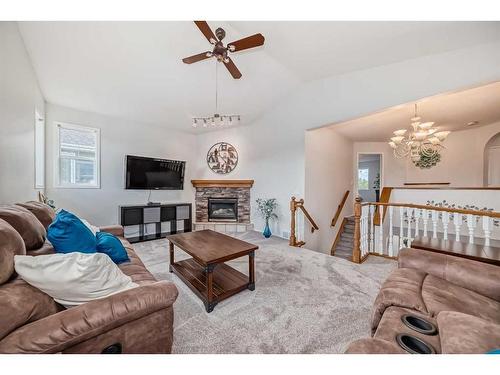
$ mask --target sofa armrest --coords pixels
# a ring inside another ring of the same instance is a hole
[[[500,268],[494,265],[450,255],[442,254],[424,250],[414,249],[404,249],[399,252],[398,263],[399,268],[410,268],[419,270],[448,281],[454,284],[473,291],[500,302]]]
[[[103,226],[99,228],[101,232],[106,232],[118,237],[124,237],[124,230],[123,226],[119,225],[111,225],[107,226]]]
[[[148,315],[160,310],[171,307],[177,298],[178,292],[176,286],[171,282],[161,281],[152,284],[144,285],[119,293],[106,298],[93,301],[60,312],[26,325],[16,330],[0,341],[0,353],[55,353],[60,352],[72,346],[132,321]]]

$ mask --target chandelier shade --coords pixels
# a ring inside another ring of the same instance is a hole
[[[425,122],[421,122],[421,118],[417,113],[417,104],[415,104],[415,111],[414,115],[410,120],[411,127],[410,130],[405,129],[401,129],[393,131],[394,136],[390,138],[389,145],[393,150],[395,156],[401,158],[410,157],[412,161],[416,164],[420,161],[422,157],[428,158],[437,155],[444,146],[441,144],[447,137],[451,131],[438,131],[438,128],[434,126],[435,122],[429,121]]]

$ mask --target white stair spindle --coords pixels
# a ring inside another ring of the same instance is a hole
[[[409,208],[409,206],[406,211],[408,223],[407,230],[407,238],[408,238],[407,242],[407,247],[410,247],[410,243],[412,236],[411,228],[411,224],[413,213],[413,208]]]
[[[419,221],[421,214],[422,209],[415,209],[415,216],[414,214],[415,220],[415,237],[419,236]]]
[[[404,207],[401,206],[399,211],[400,217],[400,221],[399,240],[399,245],[398,250],[402,249],[404,245],[403,243],[404,231]]]
[[[380,254],[384,254],[383,237],[383,216],[384,206],[380,205],[379,208],[379,234],[378,249],[378,253]]]
[[[484,235],[485,239],[485,243],[484,244],[486,247],[490,246],[490,240],[491,232],[490,221],[491,221],[489,216],[483,216],[483,220],[482,220]]]
[[[423,235],[425,237],[427,237],[428,227],[428,225],[429,213],[427,209],[423,209],[423,224],[424,222]]]
[[[437,230],[438,216],[438,212],[434,210],[432,210],[432,216],[433,234],[433,238],[436,239],[437,237]]]
[[[460,230],[462,222],[462,218],[461,214],[455,213],[453,215],[453,221],[455,228],[455,241],[458,242],[460,241]]]
[[[445,211],[442,215],[443,231],[443,237],[446,242],[448,239],[448,225],[450,220],[449,216],[449,212]]]
[[[388,251],[390,257],[394,256],[393,239],[393,206],[389,206],[389,246]]]
[[[472,244],[474,243],[474,234],[475,222],[475,218],[472,214],[468,214],[467,217],[467,224],[469,232],[469,243]]]
[[[370,205],[370,238],[369,236],[370,242],[370,252],[374,252],[375,244],[375,239],[374,220],[374,216],[375,206],[371,205]]]

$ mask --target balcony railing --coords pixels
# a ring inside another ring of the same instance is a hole
[[[355,200],[354,213],[355,227],[354,231],[353,262],[362,263],[370,254],[392,258],[397,258],[400,248],[411,247],[414,242],[423,243],[438,242],[452,251],[457,248],[457,244],[462,244],[470,250],[474,244],[481,245],[474,247],[474,251],[480,252],[487,248],[495,252],[500,251],[496,244],[500,238],[500,212],[484,210],[476,210],[460,209],[445,207],[404,203],[382,203],[374,202],[362,203],[359,197]]]

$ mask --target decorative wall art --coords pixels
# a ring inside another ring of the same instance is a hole
[[[420,159],[416,160],[413,161],[414,165],[422,169],[429,169],[438,164],[441,159],[441,154],[437,151],[432,151],[434,152],[426,153],[420,152]]]
[[[207,163],[210,169],[214,172],[220,174],[226,174],[232,172],[236,168],[238,161],[238,154],[234,146],[226,142],[219,142],[212,146],[209,150],[207,154]]]

